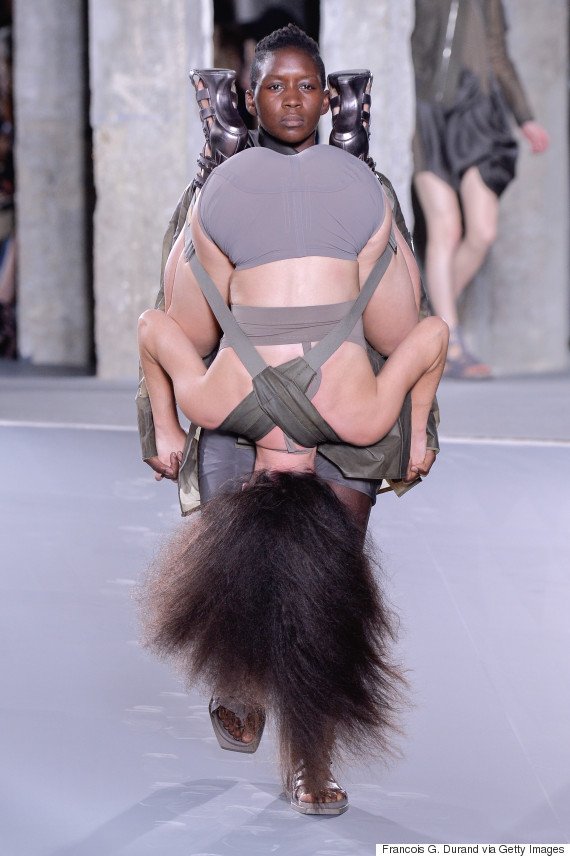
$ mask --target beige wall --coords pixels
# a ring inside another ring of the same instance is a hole
[[[114,0],[92,0],[90,10],[91,121],[94,135],[95,182],[97,191],[94,254],[96,325],[95,329],[99,376],[108,378],[134,376],[137,370],[136,321],[139,314],[153,303],[158,288],[162,236],[178,198],[195,173],[195,159],[203,141],[192,88],[188,79],[189,68],[211,64],[212,22],[210,0],[141,0],[119,3]]]
[[[14,5],[14,87],[16,142],[15,150],[18,253],[18,329],[20,355],[31,363],[77,366],[87,366],[90,350],[90,310],[87,291],[87,264],[85,244],[84,137],[83,84],[84,75],[82,3],[78,0],[19,0]]]

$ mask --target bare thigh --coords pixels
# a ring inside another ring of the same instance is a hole
[[[462,229],[462,215],[456,191],[440,177],[429,171],[424,171],[414,175],[414,185],[426,222],[428,239],[443,243],[454,248],[461,239]]]
[[[447,325],[438,317],[429,317],[419,322],[397,347],[376,378],[373,374],[363,350],[353,343],[345,343],[331,358],[323,368],[323,382],[313,402],[321,414],[344,441],[357,445],[366,445],[376,442],[392,428],[400,413],[407,393],[422,384],[437,362],[439,369],[434,375],[426,395],[427,413],[432,402],[443,365],[447,343]],[[347,348],[357,349],[347,354]]]
[[[367,339],[378,352],[388,357],[418,322],[418,305],[419,291],[416,287],[413,278],[417,270],[415,260],[401,234],[396,232],[398,251],[392,258],[388,267],[377,287],[363,314],[364,331]],[[419,285],[419,273],[417,279]]]
[[[497,196],[484,182],[477,167],[470,167],[463,176],[460,187],[460,193],[464,217],[466,238],[484,250],[490,247],[496,238],[499,208],[499,200]]]
[[[192,271],[184,256],[184,231],[178,237],[171,250],[165,266],[164,277],[165,311],[175,320],[186,335],[194,344],[201,356],[206,356],[214,349],[220,337],[220,331],[216,321]]]
[[[186,417],[193,422],[205,428],[216,428],[251,390],[252,382],[246,370],[231,349],[225,349],[219,353],[209,368],[205,367],[201,357],[193,343],[174,320],[160,310],[146,310],[139,322],[139,342],[143,367],[147,376],[158,369],[170,377],[176,402]]]

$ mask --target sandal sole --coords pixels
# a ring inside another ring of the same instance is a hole
[[[308,803],[298,802],[291,800],[290,804],[293,809],[302,814],[316,816],[337,816],[347,811],[349,807],[349,802],[340,805],[336,804]]]

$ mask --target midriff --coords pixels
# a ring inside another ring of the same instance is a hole
[[[311,306],[344,302],[354,300],[359,292],[359,276],[358,261],[353,261],[314,256],[310,257],[287,259],[273,262],[253,268],[237,271],[233,274],[230,285],[230,303],[253,307]]]

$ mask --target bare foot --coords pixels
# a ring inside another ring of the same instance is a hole
[[[348,797],[346,791],[340,787],[329,771],[327,775],[328,779],[322,784],[326,785],[317,793],[312,793],[306,788],[304,770],[302,766],[296,774],[293,783],[293,789],[291,803],[292,807],[304,814],[327,814],[334,815],[343,813],[348,807]]]
[[[243,722],[235,712],[228,708],[221,706],[217,708],[216,713],[226,731],[230,734],[232,738],[247,744],[251,743],[254,739],[261,724],[261,715],[256,711],[251,711]]]
[[[163,477],[176,480],[178,476],[179,466],[182,461],[183,450],[186,442],[186,434],[179,425],[168,431],[160,430],[156,430],[156,444],[158,454],[152,458],[146,460],[146,463],[150,465],[155,472],[155,477],[158,481]]]
[[[322,803],[327,804],[341,801],[347,799],[347,794],[345,790],[324,789],[316,795],[308,793],[302,793],[298,796],[300,801],[306,803]]]
[[[410,449],[410,456],[405,481],[410,482],[415,480],[418,476],[427,475],[432,462],[431,455],[429,465],[426,459],[427,453],[426,445],[427,441],[425,430],[417,437],[412,434]]]

